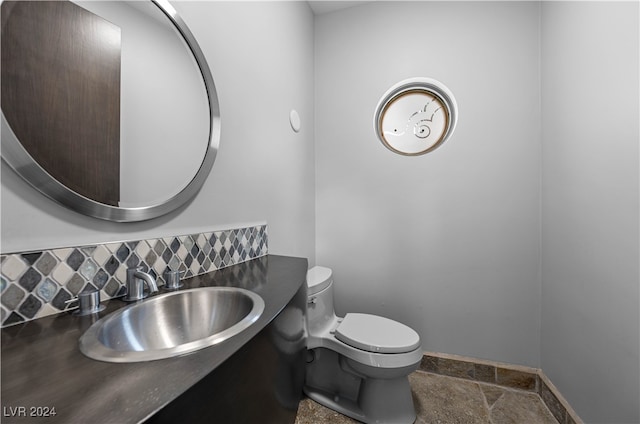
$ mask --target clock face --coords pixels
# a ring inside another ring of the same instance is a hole
[[[382,142],[391,150],[404,155],[420,155],[428,152],[439,146],[444,140],[449,128],[449,119],[450,113],[446,105],[437,95],[426,89],[411,89],[400,93],[390,99],[383,107],[378,119],[378,132]]]

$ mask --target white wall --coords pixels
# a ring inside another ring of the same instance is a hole
[[[376,2],[316,17],[316,211],[317,263],[334,269],[337,313],[364,311],[387,316],[412,326],[421,336],[424,349],[538,366],[540,325],[539,242],[540,162],[539,3],[522,2]],[[416,75],[438,79],[451,88],[459,105],[459,124],[452,138],[436,151],[421,157],[404,157],[391,153],[377,140],[373,128],[374,107],[384,92],[396,82]]]
[[[314,258],[314,224],[313,71],[313,16],[307,4],[302,2],[175,2],[175,7],[190,27],[208,60],[218,91],[222,120],[222,137],[216,162],[210,176],[197,196],[188,206],[168,216],[142,223],[120,224],[103,221],[79,215],[49,200],[31,188],[2,163],[2,177],[0,193],[2,222],[1,245],[2,253],[109,241],[148,238],[236,227],[266,221],[269,225],[269,252]],[[290,128],[288,119],[291,107],[297,109],[302,119],[302,130],[296,134]]]
[[[543,192],[542,225],[542,313],[541,360],[542,368],[582,418],[591,423],[639,423],[640,374],[639,337],[640,333],[639,264],[639,139],[639,85],[640,65],[639,3],[635,2],[545,2],[542,6],[541,34],[542,38]]]

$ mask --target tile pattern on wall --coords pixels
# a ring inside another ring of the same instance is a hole
[[[73,309],[78,304],[72,300],[81,292],[99,290],[102,301],[123,295],[127,268],[141,267],[155,277],[159,286],[164,285],[164,272],[169,269],[183,271],[183,278],[188,278],[266,255],[268,250],[267,225],[153,239],[102,244],[2,255],[0,270],[0,321],[4,327]]]

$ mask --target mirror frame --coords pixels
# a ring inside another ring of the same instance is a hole
[[[44,195],[68,208],[85,215],[116,222],[132,222],[148,220],[164,215],[180,207],[196,195],[206,180],[213,166],[218,150],[220,138],[220,113],[217,93],[212,76],[205,57],[194,36],[168,0],[149,0],[158,7],[171,22],[183,38],[194,57],[201,73],[207,93],[210,116],[208,146],[203,160],[195,176],[180,192],[165,201],[148,206],[136,207],[117,207],[97,202],[79,194],[60,183],[38,164],[20,143],[2,113],[2,130],[9,133],[3,134],[1,155],[4,162],[26,181]]]

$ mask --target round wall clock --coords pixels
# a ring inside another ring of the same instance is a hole
[[[438,81],[427,78],[412,78],[396,84],[383,95],[377,106],[374,118],[375,131],[381,142],[390,150],[401,155],[414,156],[425,154],[437,148],[449,138],[453,132],[457,121],[457,106],[454,96],[448,88]]]

